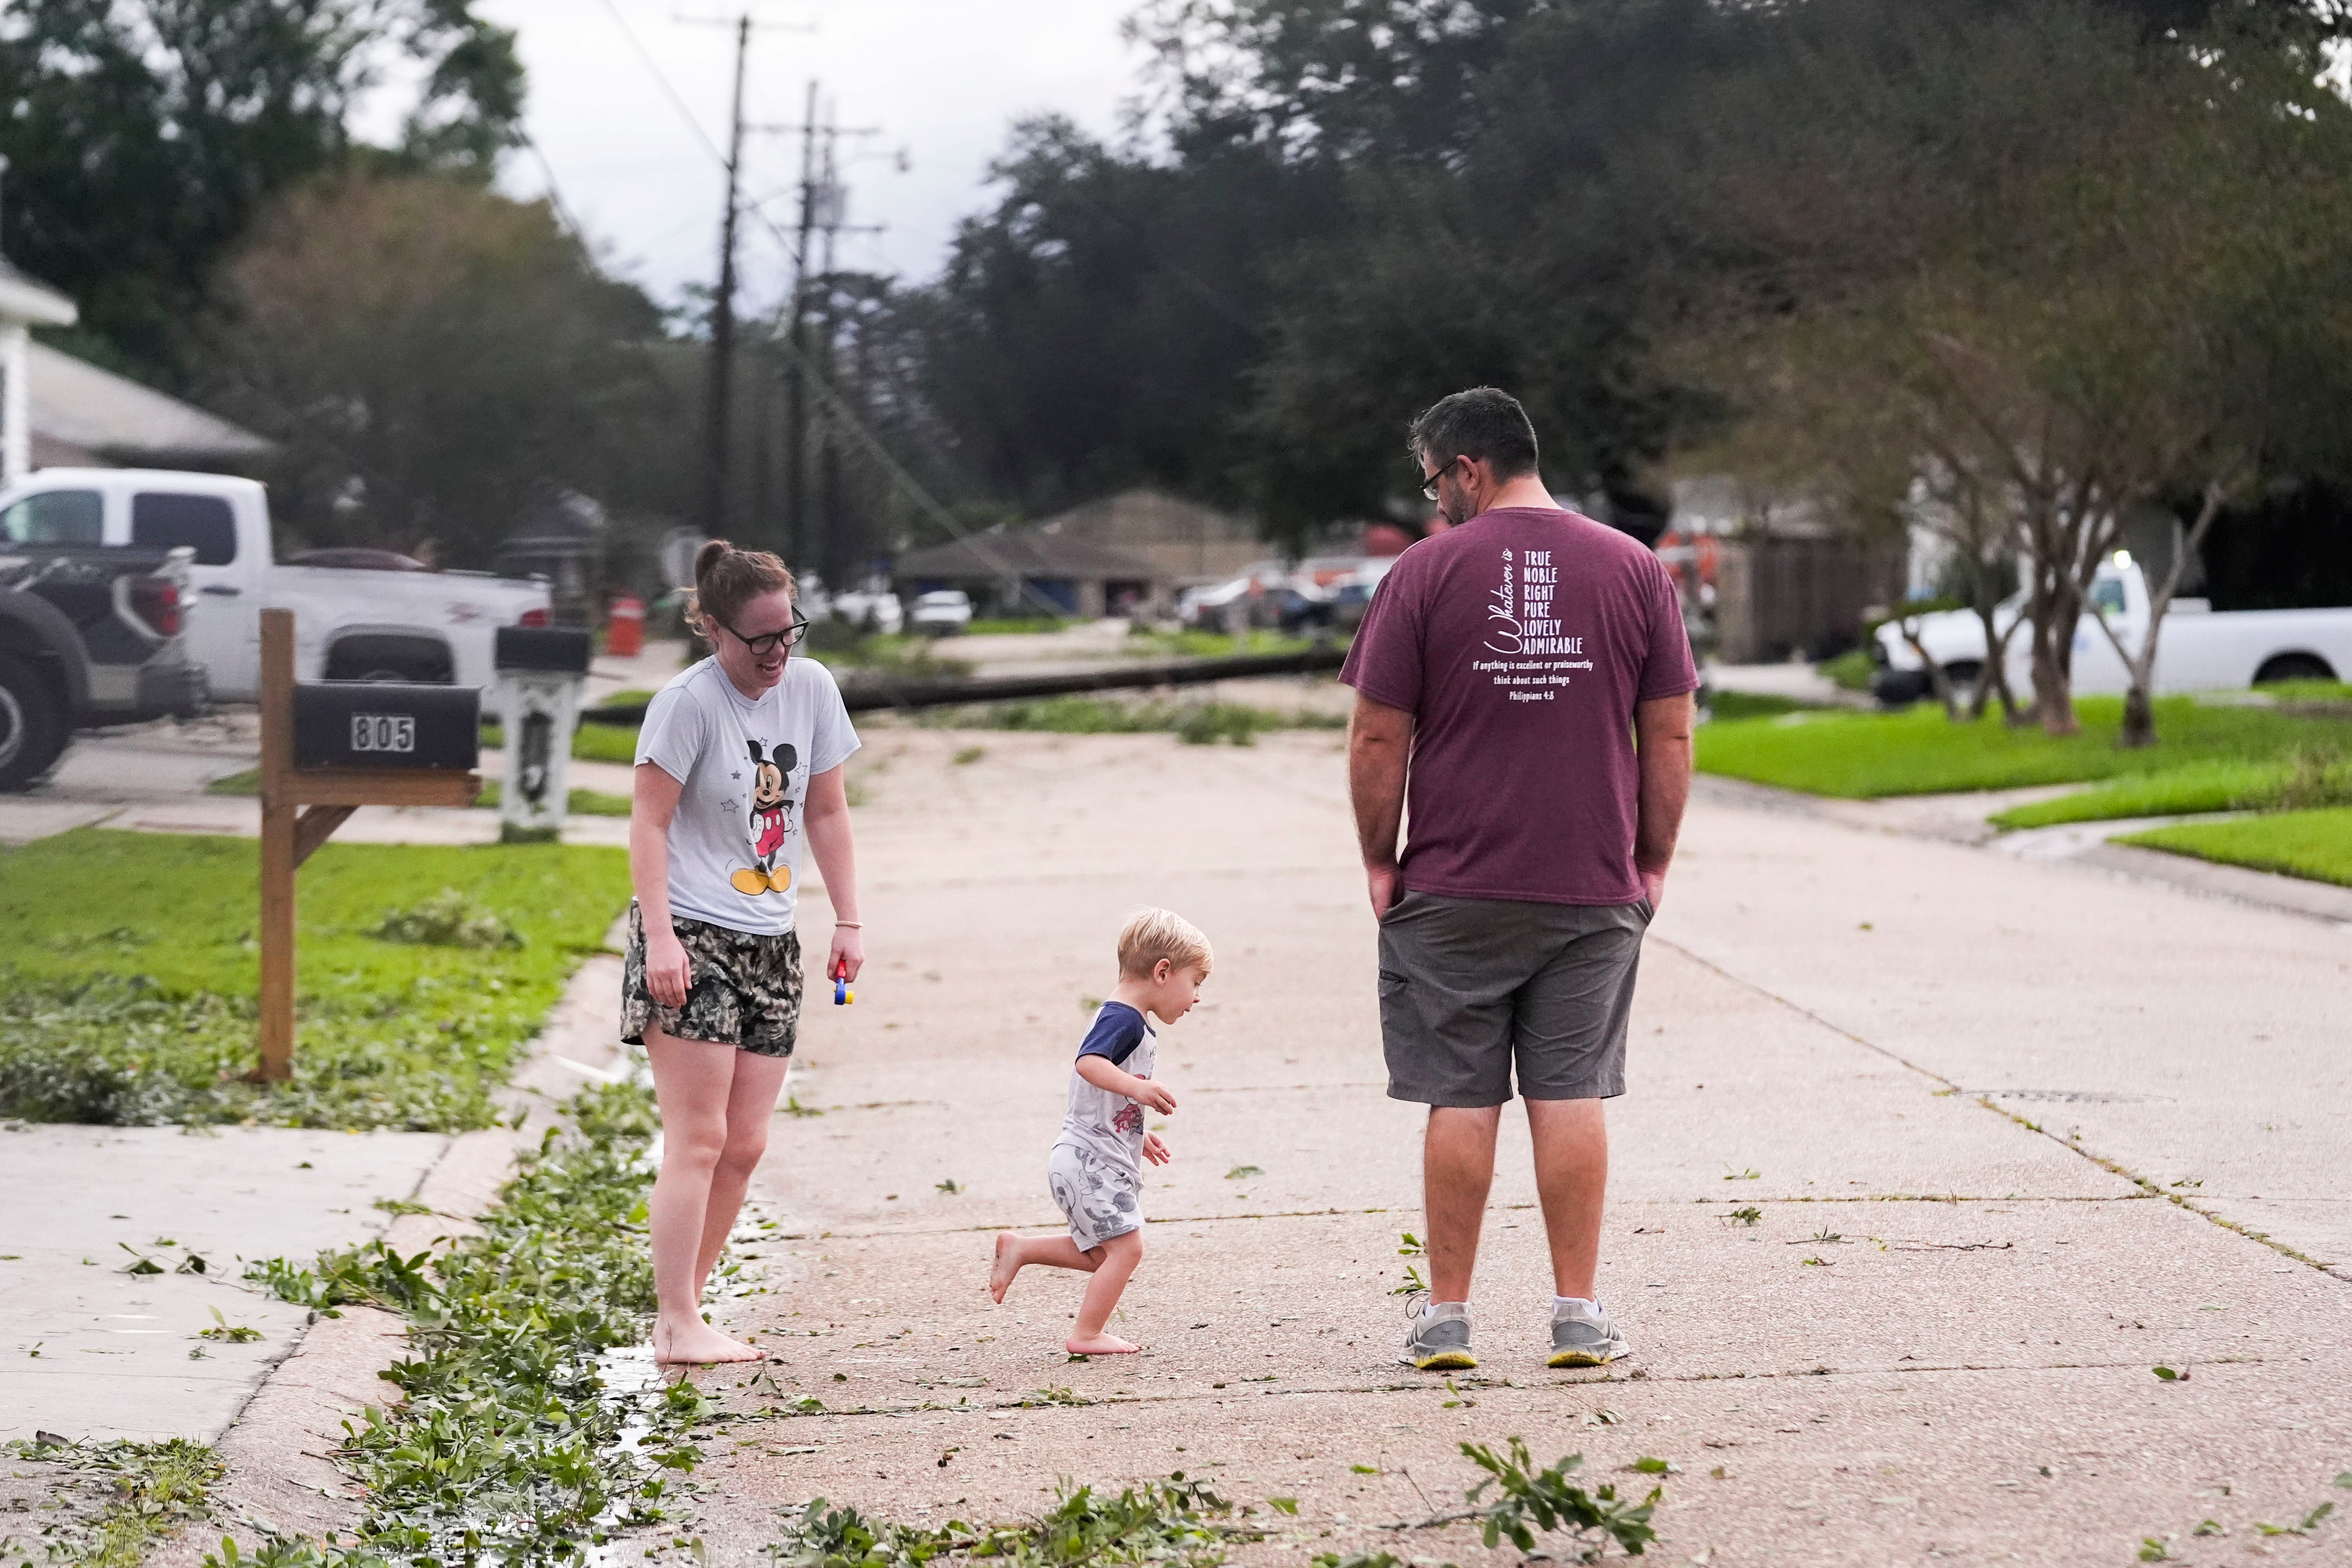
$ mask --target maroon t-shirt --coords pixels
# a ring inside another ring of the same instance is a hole
[[[1675,590],[1658,557],[1629,536],[1572,511],[1514,507],[1490,511],[1407,549],[1379,586],[1339,677],[1368,700],[1413,713],[1402,879],[1405,888],[1444,896],[1584,905],[1631,904],[1644,895],[1633,857],[1638,807],[1638,766],[1632,725],[1637,702],[1691,691],[1699,684]]]

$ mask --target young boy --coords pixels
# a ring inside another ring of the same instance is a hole
[[[1171,1156],[1159,1135],[1144,1131],[1144,1110],[1172,1114],[1177,1101],[1166,1088],[1151,1081],[1157,1041],[1148,1017],[1171,1025],[1192,1008],[1213,963],[1209,944],[1200,930],[1169,910],[1150,908],[1131,917],[1118,939],[1119,980],[1096,1016],[1075,1062],[1064,1126],[1049,1157],[1048,1187],[1070,1224],[1067,1236],[1025,1237],[1007,1231],[997,1236],[989,1289],[999,1303],[1020,1268],[1035,1263],[1091,1273],[1066,1348],[1073,1354],[1133,1353],[1139,1346],[1107,1333],[1106,1325],[1141,1256],[1141,1162],[1164,1165]]]

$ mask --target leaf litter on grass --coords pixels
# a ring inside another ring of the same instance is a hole
[[[488,1092],[504,1080],[583,954],[595,951],[626,897],[625,856],[618,850],[557,846],[460,847],[328,844],[303,871],[296,1077],[288,1086],[250,1085],[257,967],[256,866],[250,840],[80,829],[0,854],[0,1117],[113,1125],[223,1123],[451,1131],[488,1127],[497,1119]],[[389,909],[415,911],[449,889],[496,918],[522,945],[470,948],[384,942],[373,935]]]

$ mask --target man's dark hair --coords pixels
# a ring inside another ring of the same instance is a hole
[[[1487,462],[1497,479],[1511,479],[1536,472],[1538,456],[1536,433],[1521,403],[1501,389],[1484,385],[1451,395],[1430,407],[1412,423],[1407,449],[1414,456],[1433,464],[1444,464],[1460,456]]]

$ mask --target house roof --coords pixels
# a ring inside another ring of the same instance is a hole
[[[257,434],[182,401],[36,341],[29,345],[27,364],[31,425],[36,435],[64,445],[112,458],[137,457],[227,459],[256,457],[271,451],[273,444]]]
[[[0,256],[0,319],[30,325],[66,326],[76,323],[79,310],[71,299],[23,272]]]
[[[897,562],[897,576],[946,580],[997,580],[1010,574],[1027,578],[1111,579],[1156,580],[1161,575],[1152,564],[1124,552],[1081,539],[1055,536],[1025,530],[990,532],[901,555]]]

